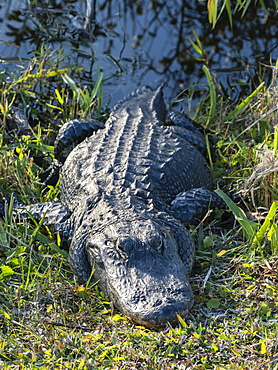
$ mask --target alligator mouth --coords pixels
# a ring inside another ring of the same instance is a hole
[[[193,298],[186,308],[185,308],[183,303],[183,307],[173,307],[173,305],[169,305],[165,306],[159,310],[155,310],[154,312],[150,312],[145,314],[140,313],[136,314],[132,313],[127,313],[127,315],[131,321],[142,326],[153,329],[161,329],[169,325],[174,325],[178,323],[178,315],[184,317],[188,315],[189,311],[193,304]]]
[[[142,290],[134,294],[126,295],[121,297],[114,291],[113,299],[110,295],[116,307],[134,323],[148,328],[161,329],[169,324],[173,325],[177,323],[178,319],[177,315],[183,317],[187,316],[194,302],[194,297],[190,285],[185,284],[183,287],[177,288],[171,296],[161,289],[160,294],[158,291],[154,292],[150,289],[149,294],[145,296]]]

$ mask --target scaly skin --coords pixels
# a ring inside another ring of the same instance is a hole
[[[221,204],[212,190],[212,176],[202,155],[198,149],[203,150],[205,141],[203,136],[189,119],[184,119],[179,115],[176,123],[167,121],[161,86],[155,91],[145,88],[133,94],[118,104],[113,110],[103,129],[94,122],[90,122],[87,130],[86,121],[80,121],[83,130],[78,129],[78,120],[67,124],[56,143],[56,156],[59,161],[59,144],[62,149],[61,162],[65,161],[61,170],[61,217],[57,217],[57,203],[46,212],[46,224],[53,225],[69,243],[69,253],[72,270],[81,282],[86,282],[94,269],[94,277],[116,307],[134,321],[149,327],[157,327],[176,321],[176,314],[185,315],[193,304],[193,297],[188,278],[194,259],[194,244],[182,221],[189,223],[206,212],[209,204],[212,206]],[[28,211],[36,215],[43,215],[46,210],[43,205],[28,206]],[[67,157],[66,148],[76,145]],[[66,132],[72,132],[73,128],[75,133],[72,137]]]

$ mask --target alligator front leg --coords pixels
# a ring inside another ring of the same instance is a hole
[[[198,219],[202,219],[210,208],[225,208],[225,204],[223,200],[214,192],[207,189],[201,188],[195,188],[179,194],[177,196],[171,203],[171,209],[175,217],[186,223],[190,224],[194,224]]]
[[[69,249],[69,261],[71,269],[73,273],[77,278],[80,283],[86,283],[89,279],[93,271],[92,269],[93,267],[90,262],[88,253],[87,248],[88,243],[87,242],[87,236],[82,227],[77,230],[76,229]]]
[[[17,216],[19,220],[32,218],[38,221],[42,219],[42,224],[47,226],[55,232],[59,232],[63,241],[68,245],[73,235],[73,225],[71,213],[69,210],[58,202],[52,202],[40,203],[27,206],[22,203],[15,198],[13,201],[13,213]],[[5,217],[7,212],[8,204],[7,200],[6,202],[0,204],[0,215]]]
[[[86,234],[82,226],[77,229],[75,227],[77,221],[73,219],[74,217],[69,210],[58,202],[52,202],[40,203],[27,206],[22,203],[16,198],[12,200],[13,204],[13,212],[18,218],[18,220],[24,220],[29,219],[42,220],[42,224],[49,227],[54,232],[59,232],[63,243],[62,247],[69,250],[69,261],[73,272],[81,283],[85,283],[91,275],[92,269],[86,248],[87,240]],[[7,216],[7,212],[9,205],[7,201],[0,203],[0,216],[5,217]]]

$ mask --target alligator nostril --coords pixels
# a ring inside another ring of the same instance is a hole
[[[161,305],[162,304],[162,300],[157,300],[153,305],[153,307],[156,307]]]
[[[175,299],[173,298],[167,297],[166,300],[167,303],[171,304],[175,302]]]

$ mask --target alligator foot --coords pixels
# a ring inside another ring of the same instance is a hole
[[[174,216],[184,222],[191,224],[195,224],[197,219],[202,219],[210,208],[225,208],[225,204],[223,200],[214,192],[207,189],[201,188],[195,188],[179,194],[177,196],[171,203],[171,208],[174,213]]]
[[[49,227],[54,232],[59,232],[65,244],[69,243],[72,237],[73,232],[71,212],[65,207],[58,202],[51,202],[39,203],[31,205],[25,205],[21,203],[17,196],[14,193],[10,199],[4,199],[0,204],[0,216],[7,218],[7,211],[12,202],[13,213],[17,216],[19,220],[33,219],[38,220],[42,220],[42,224]]]
[[[24,109],[18,107],[15,107],[11,108],[9,113],[10,113],[7,119],[7,127],[9,132],[19,137],[21,137],[24,135],[32,136],[32,131],[29,125],[29,124],[28,120],[24,111]]]

